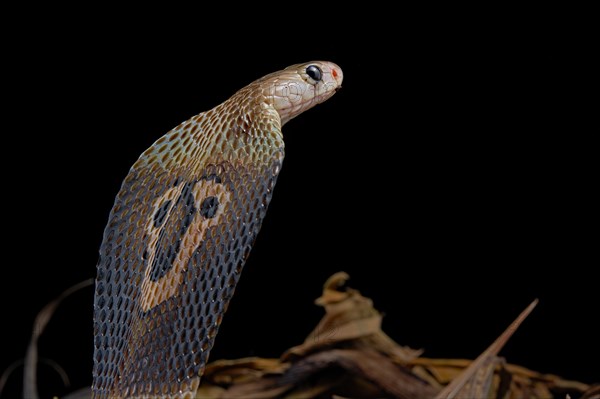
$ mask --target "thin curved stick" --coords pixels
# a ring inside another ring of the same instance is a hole
[[[47,365],[58,374],[61,379],[64,386],[69,388],[70,384],[70,380],[65,370],[56,362],[50,359],[40,358],[38,363]],[[15,370],[20,367],[24,365],[24,359],[19,359],[14,362],[8,366],[0,376],[0,397],[1,397],[7,382],[10,377]]]
[[[22,366],[24,362],[23,359],[19,359],[8,366],[4,371],[0,377],[0,398],[2,394],[5,386],[10,376],[18,367]]]
[[[55,299],[46,305],[38,314],[34,322],[32,336],[26,352],[24,363],[23,394],[25,398],[38,399],[37,384],[37,377],[36,373],[38,358],[37,342],[58,306],[65,298],[77,291],[94,283],[94,279],[88,279],[72,286],[63,292]]]

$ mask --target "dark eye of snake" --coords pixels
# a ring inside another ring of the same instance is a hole
[[[322,70],[318,67],[314,65],[311,65],[306,68],[306,72],[309,77],[318,82],[322,79]]]

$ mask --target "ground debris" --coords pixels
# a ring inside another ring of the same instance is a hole
[[[455,359],[433,359],[421,357],[422,350],[399,345],[381,330],[382,315],[375,309],[371,300],[361,295],[359,291],[344,286],[349,276],[342,271],[330,277],[324,285],[323,295],[314,302],[325,309],[325,315],[303,343],[287,350],[279,359],[247,358],[236,360],[219,360],[208,365],[196,398],[242,399],[267,399],[271,398],[308,399],[399,398],[403,399],[436,398],[498,398],[505,399],[528,398],[595,398],[600,388],[575,381],[569,381],[553,375],[542,374],[507,362],[497,353],[536,305],[535,300],[495,342],[475,360]]]

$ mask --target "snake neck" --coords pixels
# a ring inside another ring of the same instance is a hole
[[[202,113],[191,119],[191,125],[184,124],[182,128],[184,136],[190,135],[194,144],[189,154],[196,166],[225,161],[234,164],[260,164],[267,165],[273,162],[272,156],[266,156],[275,152],[281,152],[282,158],[284,145],[281,129],[281,121],[278,112],[253,90],[242,89],[225,102],[206,112]]]
[[[234,94],[232,97],[212,110],[220,119],[224,121],[223,131],[242,137],[266,137],[275,138],[281,135],[281,120],[279,114],[272,105],[267,100],[260,90],[251,85]]]
[[[225,161],[234,164],[269,164],[274,160],[265,154],[282,153],[276,157],[283,157],[284,144],[281,129],[281,120],[278,113],[257,88],[251,85],[235,93],[231,98],[210,110],[199,114],[180,124],[155,142],[139,159],[133,168],[140,168],[150,165],[166,171],[177,170],[184,166],[192,173],[202,165],[213,164]]]

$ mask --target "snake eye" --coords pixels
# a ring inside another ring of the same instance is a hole
[[[311,65],[306,68],[306,72],[308,76],[317,82],[321,80],[322,78],[322,71],[318,66],[314,65]]]

